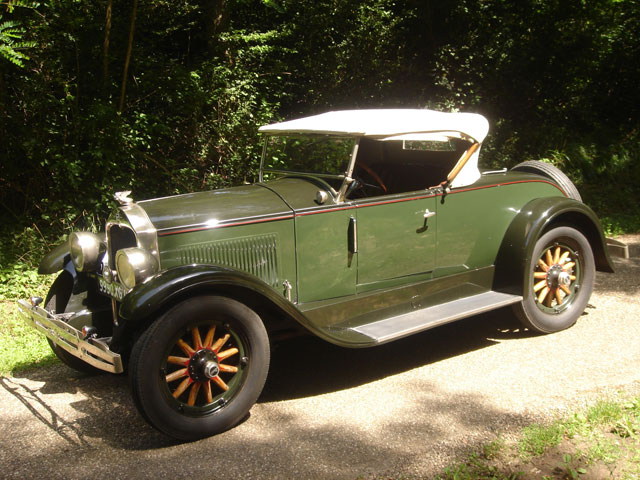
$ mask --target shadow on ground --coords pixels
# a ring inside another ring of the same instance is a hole
[[[353,387],[476,350],[494,345],[502,339],[523,338],[533,335],[519,324],[508,307],[499,310],[476,316],[417,334],[398,341],[367,349],[351,349],[338,347],[313,337],[294,339],[280,345],[273,351],[269,376],[259,402],[273,402],[317,395]]]
[[[274,349],[268,382],[250,420],[236,428],[215,437],[187,444],[174,443],[148,426],[135,409],[125,376],[102,375],[87,377],[58,365],[23,373],[21,378],[0,378],[0,401],[10,405],[4,411],[0,437],[12,438],[0,452],[0,462],[13,478],[53,472],[64,478],[110,478],[152,478],[219,475],[228,478],[374,478],[402,475],[429,478],[452,459],[485,443],[494,431],[507,432],[536,420],[527,414],[496,409],[481,394],[469,393],[448,394],[446,382],[400,374],[511,340],[517,342],[533,335],[520,326],[507,308],[450,324],[382,346],[361,350],[343,349],[311,337],[287,341]],[[381,388],[398,390],[394,414],[377,417],[375,407],[368,410],[369,421],[334,415],[335,422],[322,417],[342,408],[349,412],[360,407],[335,403],[337,397],[343,402],[350,390],[363,393],[357,388],[398,374],[398,381],[381,382]],[[623,274],[620,282],[630,288],[635,288],[634,271],[640,267],[631,260],[616,263]],[[598,282],[610,286],[615,275],[598,275]],[[403,400],[404,392],[411,392],[410,400]],[[317,411],[305,411],[312,404]]]
[[[313,337],[307,337],[291,340],[276,347],[273,353],[269,376],[259,403],[265,404],[314,396],[351,388],[442,360],[493,345],[503,339],[526,337],[530,333],[521,328],[508,309],[502,309],[431,330],[396,342],[368,349],[348,349],[335,346]],[[82,449],[92,448],[89,439],[97,437],[112,445],[129,450],[164,448],[176,444],[147,425],[137,412],[131,398],[126,375],[117,376],[106,374],[89,376],[75,372],[62,365],[56,365],[23,373],[23,377],[34,382],[43,382],[37,390],[18,379],[0,378],[0,386],[18,400],[40,422],[71,446]],[[47,395],[81,393],[83,398],[68,405],[82,415],[66,415],[77,419],[69,421],[46,402]]]

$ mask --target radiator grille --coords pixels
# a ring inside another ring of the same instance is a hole
[[[275,288],[279,287],[279,281],[277,257],[277,236],[273,234],[268,234],[221,241],[211,242],[190,246],[180,250],[182,264],[194,263],[199,264],[212,264],[230,267],[250,273]]]
[[[112,224],[107,227],[108,244],[109,264],[110,268],[115,270],[116,267],[115,262],[115,258],[117,251],[124,248],[135,247],[137,246],[136,236],[132,229],[124,225]]]

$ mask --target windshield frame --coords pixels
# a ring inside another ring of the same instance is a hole
[[[360,137],[341,136],[331,135],[320,135],[328,138],[353,139],[354,143],[347,165],[346,171],[341,174],[331,174],[277,169],[265,168],[265,162],[268,144],[271,138],[276,137],[309,137],[309,134],[304,134],[287,132],[265,135],[263,143],[259,174],[259,182],[264,183],[264,173],[274,173],[278,175],[285,175],[324,178],[342,180],[342,184],[338,192],[332,191],[331,193],[334,197],[337,203],[342,203],[349,185],[353,182],[352,174],[355,166],[355,161],[357,154]]]
[[[469,142],[470,144],[461,156],[442,184],[429,188],[441,187],[446,190],[472,184],[480,175],[477,165],[479,151],[482,143],[476,141],[471,137],[461,132],[452,135],[450,130],[439,130],[441,131],[418,132],[400,135],[383,137],[370,136],[377,141],[403,140],[423,140],[425,136],[444,135],[451,138],[458,138]],[[344,203],[349,186],[354,182],[353,174],[357,157],[360,140],[368,137],[360,135],[357,136],[324,134],[318,135],[344,139],[350,138],[355,141],[351,152],[346,171],[342,174],[328,174],[309,172],[301,172],[290,170],[269,169],[264,167],[267,151],[267,146],[270,138],[275,137],[318,136],[308,132],[295,132],[281,131],[276,133],[266,133],[264,139],[259,174],[259,182],[264,183],[264,172],[273,173],[284,176],[311,177],[343,180],[337,192],[330,186],[330,193],[336,203]],[[472,162],[474,158],[471,172],[476,174],[475,178],[463,180],[458,186],[455,182],[468,164]]]

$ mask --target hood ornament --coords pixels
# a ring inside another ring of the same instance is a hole
[[[131,193],[131,191],[123,191],[119,192],[116,192],[114,195],[115,200],[117,201],[122,205],[129,205],[133,203],[133,199],[129,196]]]

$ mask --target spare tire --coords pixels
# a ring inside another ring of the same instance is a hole
[[[541,161],[531,160],[520,163],[511,169],[514,171],[519,171],[528,173],[532,173],[546,177],[558,184],[569,198],[582,202],[582,198],[577,189],[570,179],[560,170],[552,165]]]

